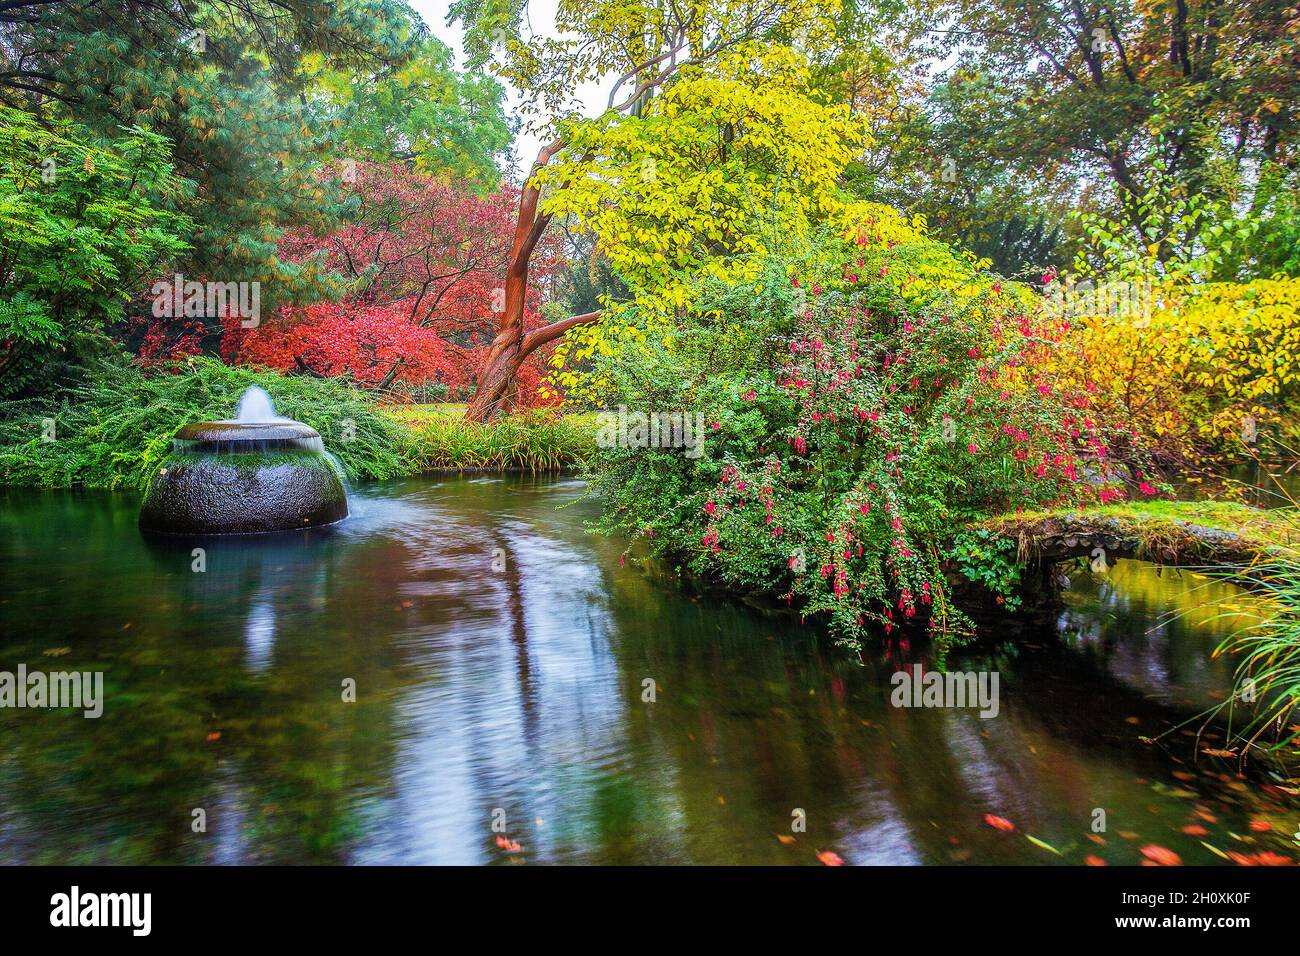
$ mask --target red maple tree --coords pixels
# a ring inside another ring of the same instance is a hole
[[[436,383],[454,400],[472,393],[505,304],[504,281],[510,254],[518,190],[505,188],[481,197],[400,165],[350,164],[325,170],[351,200],[353,211],[346,225],[324,236],[298,230],[281,240],[281,255],[291,262],[308,263],[345,281],[347,293],[340,301],[282,308],[255,328],[243,328],[235,318],[226,319],[220,352],[228,360],[323,376],[350,375],[359,385],[379,389]],[[516,401],[534,404],[545,363],[539,353],[521,371]],[[534,255],[531,272],[545,281],[560,265],[559,241],[544,244]],[[533,285],[526,304],[525,321],[529,329],[545,325],[538,312],[542,293]]]

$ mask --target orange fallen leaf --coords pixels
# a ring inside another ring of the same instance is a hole
[[[1090,833],[1087,838],[1098,845],[1106,845],[1107,841],[1100,834]]]
[[[213,742],[218,740],[222,737],[221,732],[217,731],[208,734],[206,738],[207,742]]]
[[[508,853],[517,853],[522,851],[521,844],[516,841],[512,841],[501,835],[497,835],[496,840],[498,847],[504,850]]]
[[[777,836],[778,841],[785,845],[792,845],[796,842],[795,837],[789,835],[779,834]]]
[[[1250,821],[1249,828],[1255,832],[1266,832],[1272,830],[1272,825],[1269,821],[1260,819],[1255,819]]]
[[[984,814],[984,821],[991,827],[1004,832],[1011,832],[1015,830],[1015,825],[1010,821],[1002,817],[991,814]]]
[[[1208,834],[1208,830],[1204,827],[1197,824],[1190,824],[1181,828],[1181,832],[1188,835],[1197,836],[1203,836]]]
[[[817,851],[816,854],[818,860],[826,866],[840,866],[844,865],[844,861],[839,855],[832,851]]]
[[[1247,855],[1229,851],[1227,855],[1230,859],[1242,866],[1285,866],[1294,865],[1294,861],[1282,855],[1269,851],[1262,851],[1253,855]]]
[[[1107,865],[1106,861],[1094,855],[1088,854],[1090,855],[1085,856],[1085,865],[1093,867],[1099,867]]]
[[[1141,848],[1141,854],[1156,865],[1171,866],[1182,865],[1181,858],[1174,852],[1154,844],[1150,844]]]

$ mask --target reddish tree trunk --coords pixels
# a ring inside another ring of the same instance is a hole
[[[517,394],[516,375],[520,366],[537,348],[560,337],[571,328],[594,321],[599,312],[588,313],[553,323],[525,334],[524,321],[530,259],[552,216],[539,212],[540,189],[534,182],[534,176],[563,146],[563,140],[556,140],[541,150],[521,194],[515,232],[504,287],[504,308],[484,367],[478,378],[477,390],[466,409],[466,420],[483,422],[512,407]]]

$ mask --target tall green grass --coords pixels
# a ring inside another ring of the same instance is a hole
[[[382,413],[368,396],[340,381],[307,377],[288,377],[256,369],[229,366],[208,358],[190,358],[163,370],[147,371],[121,357],[93,365],[84,383],[64,390],[47,399],[0,403],[0,482],[12,485],[50,487],[146,487],[162,459],[169,455],[172,436],[184,423],[231,418],[238,400],[247,388],[257,384],[270,392],[278,413],[314,427],[351,478],[390,478],[420,470],[420,446],[414,430]]]
[[[94,364],[83,383],[41,400],[0,403],[0,484],[45,487],[145,488],[170,450],[175,431],[190,422],[231,418],[240,396],[253,384],[269,391],[278,413],[315,427],[350,478],[388,478],[440,470],[517,469],[540,473],[584,466],[596,448],[594,418],[537,411],[515,414],[481,426],[463,421],[463,406],[379,406],[372,396],[338,380],[284,375],[245,367],[231,367],[213,359],[191,358],[164,369],[145,370],[120,356]]]
[[[1220,708],[1227,711],[1230,734],[1245,752],[1256,750],[1300,756],[1300,727],[1293,722],[1300,706],[1300,555],[1291,555],[1234,570],[1230,580],[1267,599],[1267,610],[1262,620],[1234,632],[1223,641],[1215,653],[1228,653],[1238,657],[1235,695]]]
[[[515,469],[537,473],[584,467],[596,450],[596,429],[594,417],[589,415],[562,415],[542,410],[517,413],[485,424],[474,424],[463,421],[463,406],[445,405],[397,408],[391,414],[416,430],[424,468],[428,470],[488,470]]]

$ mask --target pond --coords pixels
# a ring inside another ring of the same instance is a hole
[[[103,492],[7,492],[0,505],[0,669],[103,671],[103,717],[56,709],[0,709],[0,863],[703,863],[816,864],[824,852],[854,864],[1137,864],[1154,845],[1193,865],[1226,862],[1221,854],[1299,856],[1300,800],[1265,776],[1238,777],[1233,763],[1197,752],[1198,720],[1171,732],[1229,691],[1230,663],[1210,653],[1234,622],[1216,611],[1250,613],[1252,599],[1225,585],[1125,561],[1103,576],[1077,574],[1060,614],[994,617],[978,645],[952,656],[950,669],[999,673],[999,714],[983,720],[976,709],[891,707],[891,674],[928,654],[903,642],[872,647],[859,664],[812,626],[690,589],[639,562],[619,563],[623,544],[585,531],[597,508],[578,479],[495,476],[401,481],[353,488],[353,516],[337,528],[276,537],[207,539],[202,572],[188,543],[141,537],[136,496]]]

